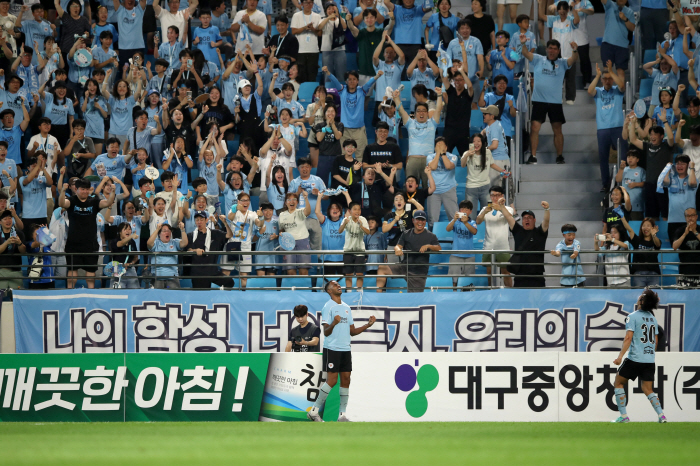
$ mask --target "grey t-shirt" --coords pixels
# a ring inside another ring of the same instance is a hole
[[[439,245],[438,239],[436,235],[426,229],[419,234],[415,234],[415,229],[411,229],[403,233],[399,239],[398,243],[404,250],[418,252],[423,245]],[[402,263],[406,261],[410,264],[415,265],[409,271],[409,273],[426,275],[429,267],[429,253],[424,253],[420,254],[416,254],[404,255],[405,259],[402,259]]]

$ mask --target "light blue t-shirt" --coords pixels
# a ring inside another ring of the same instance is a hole
[[[116,135],[125,136],[130,128],[133,126],[132,110],[136,104],[132,95],[124,99],[115,98],[115,96],[110,96],[109,100],[110,112],[110,127],[109,132]]]
[[[101,108],[107,112],[109,112],[107,100],[101,95],[97,95],[97,97],[89,97],[85,112],[83,112],[86,124],[85,136],[92,138],[103,139],[104,137],[104,125],[105,120],[99,110],[94,106],[95,102],[98,102]],[[85,98],[84,94],[80,99],[81,109]]]
[[[440,40],[439,30],[441,26],[440,24],[442,21],[442,25],[446,26],[451,30],[453,34],[456,32],[456,28],[459,21],[458,17],[450,13],[447,18],[443,17],[441,22],[440,19],[441,14],[438,12],[432,14],[426,23],[425,28],[429,30],[429,42],[434,45],[435,50],[437,50]]]
[[[132,126],[127,133],[127,139],[129,142],[129,149],[132,150],[137,149],[144,148],[148,151],[149,155],[151,155],[151,143],[154,137],[150,132],[156,128],[147,125],[144,131],[136,132],[137,126]],[[157,154],[152,154],[154,157]]]
[[[219,32],[223,31],[227,31],[231,27],[231,23],[230,19],[228,15],[224,13],[217,17],[212,13],[210,25],[217,28]],[[222,37],[225,43],[232,43],[232,39],[229,35],[228,37]],[[271,0],[262,0],[268,2]],[[260,4],[257,8],[259,9]],[[263,3],[262,1],[258,3]]]
[[[349,92],[346,86],[340,83],[332,73],[329,77],[330,82],[336,89],[340,90],[341,102],[341,121],[346,128],[350,129],[361,128],[365,126],[364,121],[364,99],[369,93],[375,81],[374,77],[370,78],[363,86],[357,87],[355,92]]]
[[[3,186],[9,186],[10,184],[9,179],[2,172],[3,170],[7,171],[7,172],[13,180],[18,177],[17,168],[17,162],[9,157],[9,152],[7,157],[6,157],[5,161],[0,163],[0,179],[2,182]],[[11,199],[15,203],[18,199],[18,195],[16,190]]]
[[[670,175],[671,182],[668,186],[669,209],[668,220],[669,223],[685,223],[685,210],[689,208],[696,208],[696,195],[697,185],[693,186],[689,185],[689,175],[682,179],[673,171]]]
[[[119,46],[120,50],[144,49],[145,45],[143,39],[143,23],[144,11],[138,2],[131,10],[127,10],[123,5],[117,10],[115,15],[117,20],[120,34]]]
[[[505,94],[501,96],[498,95],[493,92],[489,92],[484,95],[485,104],[486,108],[490,105],[495,105],[505,97],[504,109],[500,120],[499,121],[506,136],[513,137],[513,125],[511,118],[510,110],[514,105],[514,100],[513,96],[509,94]],[[485,123],[483,127],[486,127]]]
[[[460,220],[455,221],[453,228],[453,250],[473,250],[474,248],[473,240],[474,236],[460,219]],[[463,258],[472,258],[476,256],[473,254],[452,254],[456,257]],[[475,220],[469,219],[468,224],[474,228],[478,228]]]
[[[118,57],[117,52],[111,48],[106,51],[100,46],[95,46],[92,50],[93,59],[97,60],[98,63],[102,63],[114,57]],[[116,64],[112,63],[110,65],[106,65],[101,69],[105,71],[105,73],[109,70],[114,70]]]
[[[154,255],[155,273],[155,277],[178,277],[178,255],[164,255]],[[167,243],[163,243],[158,237],[150,249],[153,252],[168,252],[173,253],[181,251],[180,244],[180,239],[173,238]],[[166,265],[165,267],[161,265]]]
[[[131,221],[128,221],[126,217],[121,215],[117,215],[113,217],[113,221],[112,225],[117,226],[122,223],[126,223],[130,224],[132,232],[137,234],[141,235],[141,229],[143,225],[142,218],[141,216],[134,215]],[[137,249],[139,251],[140,241],[135,241]],[[135,182],[134,185],[138,185]]]
[[[45,37],[54,35],[49,22],[43,20],[38,22],[32,18],[33,19],[23,21],[21,29],[25,36],[25,44],[34,49],[34,53],[32,56],[32,65],[38,65],[37,52],[44,52],[44,41]],[[38,50],[36,50],[34,42],[36,42],[38,46]]]
[[[603,41],[610,44],[627,49],[630,43],[628,39],[628,30],[624,23],[619,17],[620,9],[615,1],[609,1],[604,4],[605,14],[605,25]],[[628,7],[623,7],[622,11],[627,19],[631,22],[636,24],[634,12]],[[666,9],[664,0],[661,0],[664,6],[661,8]]]
[[[238,92],[238,82],[242,79],[246,79],[246,71],[242,71],[238,73],[233,72],[226,78],[222,78],[222,92],[224,103],[228,106],[231,111],[233,111],[235,107],[234,99]],[[255,92],[252,94],[257,95],[257,93]],[[269,86],[269,80],[268,83]]]
[[[269,238],[273,235],[279,235],[279,224],[277,219],[274,218],[269,221],[264,221],[265,233],[260,233],[260,228],[256,226],[253,227],[254,235],[259,237],[256,243],[256,251],[274,251],[279,245],[279,238],[273,240]],[[259,265],[274,265],[279,263],[281,256],[275,255],[255,255],[255,263]]]
[[[519,33],[517,33],[512,36],[509,44],[509,48],[517,52],[521,57],[516,64],[513,70],[515,74],[523,72],[526,58],[522,57],[522,51],[523,45],[520,41]],[[534,52],[534,50],[537,47],[535,37],[533,32],[528,30],[525,34],[527,40],[525,44],[526,49]]]
[[[613,86],[609,91],[602,87],[597,87],[595,96],[594,96],[596,107],[596,121],[598,130],[623,127],[624,123],[624,110],[623,103],[624,93],[620,91],[617,86]]]
[[[388,245],[388,239],[386,234],[382,232],[381,228],[380,226],[375,233],[364,236],[363,240],[367,251],[377,251],[386,250]],[[385,254],[369,254],[368,256],[367,263],[384,263],[385,258]],[[366,271],[378,270],[379,265],[366,265]]]
[[[677,91],[678,83],[680,76],[680,68],[676,74],[671,70],[665,74],[658,69],[654,69],[652,72],[651,77],[653,81],[651,89],[651,105],[660,106],[660,97],[659,99],[660,90],[665,87],[669,87]]]
[[[561,253],[562,270],[561,273],[563,275],[560,280],[560,285],[570,286],[577,285],[585,280],[583,268],[582,268],[580,256],[577,256],[575,260],[570,257],[576,251],[580,252],[581,248],[580,242],[575,239],[571,245],[566,245],[566,241],[562,239],[557,245],[555,249]]]
[[[622,184],[629,195],[633,212],[644,212],[643,187],[636,187],[632,188],[628,187],[628,183],[637,183],[646,181],[646,173],[644,168],[638,166],[634,168],[625,167],[623,174],[623,179]]]
[[[207,60],[215,63],[218,62],[218,55],[215,48],[211,48],[211,44],[222,39],[220,32],[218,27],[209,25],[211,26],[207,29],[200,27],[195,28],[193,36],[193,42],[196,38],[200,38],[199,42],[194,46],[198,49],[201,50]]]
[[[654,110],[651,118],[655,125],[662,126],[663,128],[663,123],[660,118],[660,115],[663,110],[666,114],[666,117],[669,124],[672,126],[676,123],[676,118],[674,112],[672,108],[664,108],[661,106],[657,106]]]
[[[184,49],[184,46],[180,40],[176,40],[174,45],[172,45],[168,42],[163,43],[160,45],[158,50],[160,58],[168,61],[169,65],[168,69],[166,73],[169,77],[173,71],[179,70],[181,63],[179,57],[180,52]]]
[[[420,123],[414,119],[410,119],[408,123],[405,126],[408,131],[409,139],[409,146],[408,155],[419,155],[426,156],[434,151],[434,146],[435,136],[437,125],[434,120],[435,119],[430,118],[424,123]]]
[[[328,216],[321,226],[322,234],[322,250],[343,250],[345,241],[345,233],[337,233],[344,219],[341,212],[340,218],[334,222]],[[325,262],[343,262],[343,254],[336,254],[334,255],[325,255],[318,258]]]
[[[271,182],[267,189],[267,194],[269,202],[271,203],[276,211],[278,211],[284,207],[284,203],[286,192],[283,187],[279,187]]]
[[[14,126],[12,129],[0,128],[0,141],[5,141],[8,143],[7,158],[18,164],[22,163],[21,155],[20,151],[23,132],[19,126]]]
[[[358,17],[358,16],[362,17],[363,9],[360,7],[350,8],[350,5],[346,3],[347,8],[348,6],[348,11],[353,12],[353,18]],[[388,11],[385,5],[381,4],[382,5],[375,5],[375,8],[379,14],[381,14],[384,18],[388,18]],[[367,26],[363,19],[358,27],[359,30],[366,29]],[[376,26],[377,29],[383,29],[383,23],[378,23],[377,21]]]
[[[496,76],[503,75],[508,79],[507,84],[508,87],[513,87],[514,74],[513,70],[508,67],[505,62],[500,51],[498,50],[492,50],[489,52],[490,60],[490,64],[492,68],[492,75],[494,79]],[[509,53],[508,49],[506,49],[506,53]]]
[[[638,310],[626,317],[625,330],[634,332],[631,344],[627,358],[635,362],[642,363],[655,363],[656,343],[656,338],[658,334],[658,324],[653,312],[643,311]]]
[[[485,128],[485,134],[488,147],[495,141],[498,141],[498,147],[494,150],[491,151],[494,160],[508,160],[509,158],[508,150],[505,137],[505,134],[500,122],[497,120]]]
[[[375,94],[375,101],[382,101],[385,94],[383,91],[388,87],[391,87],[394,91],[401,85],[401,75],[405,65],[399,64],[398,59],[394,62],[388,65],[385,61],[380,60],[378,66],[374,66],[375,73],[381,70],[385,73],[376,80],[377,84],[376,89],[378,90]]]
[[[82,67],[78,66],[74,59],[68,57],[68,78],[69,82],[80,83],[82,79],[86,80],[90,78],[92,74],[93,68],[91,67]]]
[[[400,44],[421,44],[421,39],[423,28],[422,20],[424,13],[421,4],[420,6],[417,1],[413,8],[407,8],[397,5],[394,8],[394,12],[396,24],[394,29],[395,43]]]
[[[185,158],[192,160],[192,157],[189,155],[184,155],[181,159],[176,156],[173,157],[170,165],[169,170],[178,175],[179,184],[178,188],[182,187],[185,188],[189,185],[189,172],[188,167],[185,162]],[[162,158],[162,162],[164,162],[170,157],[164,154]]]
[[[112,49],[114,48],[114,44],[118,42],[119,38],[118,32],[112,24],[108,23],[106,25],[102,26],[93,23],[92,27],[93,41],[91,45],[93,47],[100,47],[101,44],[100,35],[103,31],[107,31],[111,32],[113,36],[112,43],[109,48]]]
[[[317,189],[320,191],[327,189],[322,179],[315,175],[309,175],[308,180],[302,180],[301,177],[297,177],[289,183],[289,192],[297,192],[300,186],[307,192],[310,205],[311,213],[306,217],[309,218],[317,219],[315,212],[315,208],[318,196],[311,194],[313,189]],[[303,195],[300,195],[297,209],[304,210],[306,206],[306,201]]]
[[[676,39],[672,39],[671,41],[664,41],[662,46],[666,46],[668,43],[668,48],[665,52],[672,57],[677,64],[679,68],[683,70],[687,70],[689,58],[683,51],[683,36],[679,35]]]
[[[249,194],[250,186],[246,176],[243,180],[243,185],[242,189],[233,189],[227,182],[224,192],[224,204],[226,215],[231,211],[231,207],[238,202],[238,195],[243,192]]]
[[[46,214],[46,189],[48,185],[42,172],[32,180],[27,185],[23,185],[23,181],[28,177],[23,175],[19,180],[23,195],[23,200],[22,204],[23,210],[22,215],[24,219],[44,218]]]
[[[123,179],[127,165],[125,161],[125,156],[120,154],[113,158],[110,158],[108,154],[104,153],[96,157],[92,163],[91,168],[94,174],[101,176],[108,176],[110,177],[115,176],[120,179]],[[99,165],[103,165],[106,171],[105,175],[102,175],[98,168]],[[117,184],[117,193],[119,193],[121,188],[119,184]]]
[[[213,161],[211,165],[207,165],[203,159],[198,161],[199,176],[205,179],[207,183],[207,195],[215,196],[219,196],[219,189],[216,177],[217,172],[216,163]]]
[[[532,101],[557,104],[562,104],[562,90],[565,72],[570,68],[566,59],[560,58],[551,62],[544,56],[534,53],[532,62],[535,82]]]
[[[14,127],[19,127],[23,120],[22,101],[21,97],[25,92],[21,89],[16,93],[12,93],[6,90],[0,89],[0,101],[2,104],[0,107],[0,112],[6,109],[10,109],[15,112]],[[24,106],[29,112],[31,98],[25,98]]]
[[[458,157],[449,152],[445,154],[455,166],[450,170],[446,169],[442,157],[439,160],[437,169],[432,171],[432,175],[435,183],[436,188],[434,194],[442,194],[457,186],[455,175],[455,168],[458,163]],[[426,163],[427,164],[431,163],[437,154],[432,153],[427,156]]]
[[[16,73],[24,82],[20,92],[24,91],[23,95],[29,100],[31,100],[31,93],[37,94],[40,86],[39,78],[40,73],[36,65],[31,64],[27,67],[21,64],[17,68]]]
[[[288,108],[292,113],[292,118],[295,119],[303,118],[305,115],[303,106],[297,101],[292,100],[291,102],[287,102],[286,100],[281,98],[276,98],[273,104],[277,109],[278,116],[282,109]]]
[[[150,135],[150,129],[154,129],[158,127],[154,117],[157,115],[162,123],[162,109],[161,105],[154,108],[150,106],[146,107],[145,110],[148,115],[148,119],[147,128]],[[161,126],[161,133],[150,138],[151,144],[159,144],[164,142],[165,135],[163,130]],[[152,161],[155,154],[152,154],[152,151],[150,147],[147,147]]]
[[[351,345],[350,326],[354,324],[351,308],[343,302],[339,304],[332,300],[328,300],[322,309],[321,324],[331,325],[338,314],[342,320],[333,329],[331,335],[325,337],[323,347],[335,351],[351,351]]]
[[[482,44],[480,40],[472,35],[464,41],[469,75],[468,76],[473,83],[477,71],[479,71],[478,60],[477,55],[484,55]],[[458,38],[454,38],[450,43],[446,52],[451,60],[457,59],[461,61],[462,59],[462,52],[461,45]]]

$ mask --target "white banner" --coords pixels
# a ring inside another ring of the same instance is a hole
[[[579,421],[606,422],[618,417],[613,388],[617,366],[612,364],[617,352],[579,353],[545,352],[541,353],[353,353],[353,370],[348,413],[353,421],[381,422],[452,421],[520,421],[526,422]],[[700,422],[700,355],[696,353],[658,353],[654,390],[658,395],[669,421]],[[646,396],[642,393],[639,380],[628,383],[628,415],[633,422],[657,422],[657,416]]]
[[[681,0],[681,5],[682,15],[700,15],[700,0]]]

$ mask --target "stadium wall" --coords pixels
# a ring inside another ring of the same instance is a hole
[[[293,307],[302,303],[309,307],[311,320],[319,326],[321,308],[329,298],[326,294],[295,291],[261,292],[142,290],[77,290],[73,291],[16,291],[13,310],[16,353],[272,352],[284,352],[291,326],[296,324],[292,314]],[[625,317],[633,310],[640,290],[588,290],[584,289],[538,290],[503,289],[466,293],[347,293],[341,298],[352,307],[355,323],[362,326],[372,314],[378,320],[372,328],[353,339],[353,351],[388,352],[590,352],[619,350],[624,336]],[[660,350],[676,352],[700,352],[700,313],[697,308],[700,290],[671,291],[661,290],[662,304],[654,313],[666,335],[666,343]],[[8,329],[3,325],[3,348],[10,345],[4,341]]]
[[[324,380],[318,353],[166,354],[122,354],[74,354],[0,355],[0,420],[39,422],[215,421],[304,421]],[[500,353],[361,353],[353,353],[353,369],[348,416],[354,421],[374,422],[485,421],[547,422],[562,421],[605,422],[617,417],[612,383],[616,372],[612,353],[575,353],[557,352],[508,354]],[[660,353],[657,358],[655,390],[670,421],[700,422],[700,353]],[[656,415],[637,383],[630,382],[627,388],[629,416],[634,421],[656,421]],[[337,420],[339,401],[336,387],[327,400],[323,414],[325,421]]]

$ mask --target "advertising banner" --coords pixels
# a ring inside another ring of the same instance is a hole
[[[306,414],[316,400],[325,376],[321,371],[321,357],[319,353],[247,354],[123,354],[74,354],[0,355],[0,421],[60,422],[193,421],[307,421]],[[571,421],[607,422],[617,417],[613,386],[616,368],[612,363],[615,353],[582,353],[548,352],[529,354],[480,353],[397,353],[373,354],[354,352],[348,415],[353,422],[492,421],[544,422]],[[655,389],[667,417],[672,421],[700,422],[700,353],[659,353],[657,357]],[[656,415],[637,381],[627,385],[628,413],[632,421],[656,421]],[[326,422],[337,420],[339,405],[338,384],[327,399],[322,415]]]
[[[685,16],[686,15],[692,15],[690,16],[700,15],[700,0],[681,0],[681,14]]]
[[[21,353],[111,353],[284,352],[291,327],[296,324],[292,311],[297,304],[308,305],[311,321],[320,327],[320,313],[328,294],[294,291],[180,291],[152,290],[114,290],[18,291],[14,293],[16,352]],[[341,297],[351,307],[356,325],[363,325],[373,315],[377,323],[368,331],[352,339],[354,351],[389,352],[538,352],[549,351],[584,352],[618,350],[623,341],[625,319],[637,300],[640,290],[612,290],[558,289],[526,290],[505,289],[478,292],[373,293],[350,292]],[[700,312],[686,311],[687,306],[700,302],[700,290],[671,291],[661,290],[661,304],[654,314],[665,333],[665,351],[700,351]]]

